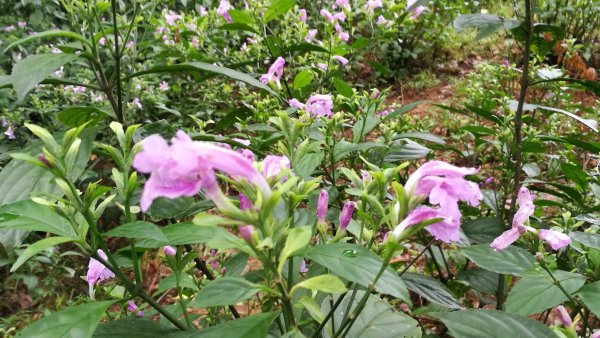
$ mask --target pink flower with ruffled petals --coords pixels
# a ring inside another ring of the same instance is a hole
[[[269,68],[268,72],[260,77],[260,81],[265,84],[275,82],[279,88],[280,86],[280,80],[283,74],[283,69],[285,65],[285,61],[282,57],[278,57]]]
[[[305,108],[306,112],[316,117],[323,116],[328,116],[328,117],[332,116],[333,101],[331,95],[327,94],[325,95],[321,94],[317,94],[312,96],[307,100]]]
[[[105,266],[97,260],[93,258],[90,258],[86,279],[89,285],[89,290],[90,298],[94,300],[94,285],[107,279],[114,278],[116,275]],[[105,253],[100,249],[98,249],[97,254],[105,261],[109,260],[108,259]]]
[[[551,230],[541,229],[538,233],[539,238],[545,241],[550,245],[553,250],[559,250],[567,246],[572,242],[569,236],[563,233],[557,231]]]
[[[186,134],[179,130],[169,145],[160,135],[151,135],[142,141],[143,151],[134,156],[133,165],[139,172],[151,174],[144,187],[140,201],[141,211],[147,211],[153,200],[159,197],[174,198],[185,196],[194,196],[202,189],[205,193],[206,197],[212,200],[218,207],[227,206],[228,202],[219,187],[216,179],[215,170],[219,170],[237,180],[244,179],[256,185],[266,197],[272,192],[264,177],[259,173],[245,157],[235,151],[204,142],[195,142]]]

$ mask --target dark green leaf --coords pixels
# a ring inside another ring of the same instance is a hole
[[[254,25],[255,21],[253,17],[245,11],[241,10],[232,9],[227,12],[235,23],[238,23],[250,25]]]
[[[141,221],[136,221],[134,222],[127,223],[112,229],[104,234],[105,236],[112,237],[117,237],[130,238],[142,240],[146,239],[158,241],[163,242],[167,242],[167,237],[162,233],[161,229],[154,224],[149,222]]]
[[[314,260],[319,264],[329,269],[333,273],[343,278],[357,283],[366,287],[373,281],[383,263],[380,257],[363,247],[355,244],[343,243],[332,243],[316,246],[308,249],[303,252],[304,257]],[[408,302],[410,302],[406,286],[400,277],[389,268],[384,271],[374,288],[381,293],[388,294]]]
[[[348,98],[352,97],[354,93],[351,86],[341,79],[337,78],[338,77],[333,77],[333,84],[335,88],[337,93]]]
[[[16,270],[24,263],[32,257],[42,251],[60,244],[69,242],[73,242],[77,240],[76,238],[54,237],[48,237],[34,243],[28,246],[19,256],[11,268],[9,272],[13,272]]]
[[[496,251],[489,246],[489,244],[479,244],[459,249],[462,253],[479,266],[484,269],[498,273],[508,274],[520,276],[524,271],[535,268],[535,257],[528,252],[518,247],[512,246],[500,251]]]
[[[159,281],[157,293],[161,293],[166,291],[170,289],[177,289],[177,277],[174,273]],[[184,288],[188,288],[197,292],[198,288],[195,282],[193,277],[186,273],[182,273],[179,278],[179,286]]]
[[[373,142],[367,142],[355,144],[343,140],[335,144],[333,152],[334,152],[334,161],[339,161],[347,156],[354,151],[362,151],[379,147],[385,147],[385,145],[381,143]]]
[[[116,301],[103,301],[101,302],[93,302],[81,305],[71,306],[34,322],[18,334],[16,338],[71,338],[75,337],[80,338],[92,337],[101,318],[104,314],[106,309]]]
[[[432,151],[430,149],[418,143],[414,142],[410,140],[405,140],[402,145],[395,145],[389,148],[386,155],[385,160],[387,162],[396,162],[417,159],[424,157]]]
[[[9,49],[22,44],[35,40],[43,38],[58,37],[67,37],[75,39],[80,41],[89,45],[88,41],[82,36],[76,33],[70,31],[58,30],[51,30],[37,33],[26,37],[16,41],[10,44],[5,48],[3,53]]]
[[[239,23],[232,23],[228,24],[224,24],[218,27],[218,29],[222,30],[239,31],[245,31],[254,33],[258,34],[258,31],[254,28],[248,25],[249,24]]]
[[[155,240],[144,240],[139,242],[139,247],[148,248],[156,248],[166,244],[171,245],[179,245],[190,244],[207,243],[217,237],[223,232],[228,232],[221,227],[197,225],[190,222],[183,222],[169,225],[161,229],[168,241],[164,242]]]
[[[386,121],[390,119],[395,118],[417,107],[417,106],[426,102],[428,102],[424,100],[420,100],[422,101],[416,101],[405,105],[397,109],[383,118],[383,121]]]
[[[22,230],[48,232],[59,236],[71,238],[77,238],[77,235],[68,220],[57,213],[49,206],[39,204],[29,200],[22,201],[0,207],[0,230]]]
[[[304,42],[303,43],[292,45],[285,48],[284,52],[294,53],[292,52],[315,52],[328,53],[330,52],[326,49],[320,46]]]
[[[268,331],[273,321],[279,314],[278,312],[267,312],[258,314],[230,321],[223,324],[207,328],[200,331],[191,331],[181,332],[171,335],[165,338],[263,338],[267,337]]]
[[[547,327],[535,320],[526,317],[495,310],[471,309],[444,313],[435,313],[430,315],[441,320],[448,328],[453,337],[458,338],[473,338],[477,337],[496,338],[516,337],[523,338],[556,338],[557,336]]]
[[[80,56],[76,54],[62,54],[41,54],[28,56],[15,64],[11,73],[11,79],[13,87],[17,95],[18,100],[21,102],[30,91],[47,77],[66,63],[73,61]]]
[[[275,0],[270,2],[270,4],[264,16],[265,24],[272,20],[284,14],[288,11],[293,8],[295,4],[295,0]]]
[[[442,145],[446,142],[441,138],[433,134],[424,132],[408,132],[406,133],[397,134],[392,138],[395,140],[404,138],[413,139],[417,139],[426,141]]]
[[[571,232],[568,236],[572,238],[571,239],[576,241],[588,247],[595,249],[600,250],[600,234],[593,233],[575,232]]]
[[[250,298],[263,288],[260,285],[252,283],[243,278],[237,277],[221,277],[212,281],[202,288],[199,293],[197,293],[194,299],[190,302],[189,307],[196,308],[201,308],[218,306],[233,305]]]
[[[600,317],[600,281],[596,281],[596,282],[583,286],[576,294],[591,312]]]
[[[296,75],[293,82],[293,88],[295,89],[299,89],[303,88],[307,86],[311,83],[313,79],[313,75],[312,71],[307,70],[303,70]]]
[[[117,320],[104,322],[99,325],[94,333],[93,338],[153,338],[160,337],[169,338],[173,334],[180,332],[179,330],[159,324],[159,322],[135,316],[131,316]]]
[[[164,219],[175,218],[185,218],[212,207],[212,202],[206,201],[195,202],[192,197],[182,197],[174,199],[162,198],[162,197],[154,200],[150,208],[147,212],[151,219],[156,221]]]
[[[483,217],[475,219],[463,223],[462,228],[464,232],[471,241],[478,243],[490,243],[497,237],[505,231],[505,226],[502,220],[496,217]]]
[[[311,177],[315,169],[320,165],[324,158],[324,153],[321,152],[317,153],[310,153],[304,156],[298,160],[297,164],[292,166],[294,172],[304,179],[307,179]]]
[[[112,114],[100,109],[94,107],[86,106],[79,106],[77,107],[70,107],[62,111],[57,114],[57,119],[64,124],[69,127],[78,127],[88,122],[92,122],[94,124],[107,117],[114,117]]]
[[[479,291],[491,294],[495,294],[497,290],[498,280],[498,274],[481,268],[472,269],[461,271],[457,274],[457,280],[461,281],[468,285],[472,288]]]
[[[380,121],[381,122],[379,118],[373,115],[369,114],[369,115],[364,116],[358,120],[355,124],[352,129],[353,135],[353,142],[356,143],[362,141],[365,136],[372,130],[379,125]]]
[[[235,277],[240,276],[244,271],[248,261],[249,255],[245,253],[241,252],[228,257],[223,263],[223,266],[225,269],[227,276],[231,276]]]
[[[450,309],[462,309],[455,296],[446,286],[437,280],[431,277],[419,274],[409,272],[405,272],[402,276],[403,281],[407,284],[408,289],[416,293],[434,303]]]
[[[517,314],[525,315],[529,315],[540,312],[567,301],[567,297],[555,283],[548,273],[544,271],[525,272],[522,278],[518,281],[509,294],[506,305],[506,311]],[[570,294],[578,290],[585,282],[585,277],[581,275],[559,270],[553,272],[554,277],[558,280],[563,288]]]

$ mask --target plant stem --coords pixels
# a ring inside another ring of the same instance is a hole
[[[329,320],[331,318],[333,323],[333,315],[335,311],[339,306],[347,294],[349,292],[346,292],[341,295],[340,295],[336,301],[336,303],[332,306],[330,310],[324,319],[320,324],[311,337],[312,338],[317,338]],[[350,287],[352,286],[352,282],[349,286]]]
[[[124,119],[122,105],[122,99],[121,76],[120,64],[121,58],[121,52],[119,49],[119,33],[117,21],[117,13],[116,0],[111,0],[112,13],[113,17],[113,25],[115,42],[114,43],[114,51],[113,56],[115,60],[116,87],[117,95],[116,107],[117,107],[116,113],[117,119],[121,124],[124,124]]]

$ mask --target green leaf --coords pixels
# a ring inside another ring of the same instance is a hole
[[[221,236],[225,232],[232,236],[224,229],[220,227],[198,225],[191,222],[182,222],[169,225],[161,229],[166,238],[166,242],[151,239],[143,240],[138,243],[138,246],[144,248],[156,248],[165,245],[179,245],[190,244],[207,243],[217,237]]]
[[[241,10],[232,9],[227,12],[235,23],[238,23],[250,25],[254,25],[255,21],[253,17],[245,11]]]
[[[264,313],[258,314],[226,322],[223,324],[215,326],[199,331],[191,331],[181,332],[171,335],[165,338],[250,338],[264,338],[268,336],[268,332],[272,322],[279,314],[279,312],[266,312]]]
[[[476,337],[497,338],[515,337],[522,338],[557,338],[556,334],[546,326],[535,320],[526,317],[495,310],[471,309],[459,311],[442,313],[434,313],[430,315],[439,319],[447,326],[453,337],[458,338],[472,338]]]
[[[596,281],[596,282],[583,286],[575,295],[579,297],[589,310],[597,316],[600,317],[600,281]]]
[[[485,14],[463,14],[453,21],[454,27],[459,33],[469,28],[473,28],[478,29],[478,33],[476,39],[481,39],[486,37],[498,30],[503,29],[512,29],[519,26],[519,21],[515,20],[508,20],[495,15]]]
[[[195,214],[200,211],[205,210],[212,207],[212,202],[207,202],[203,201],[195,203],[193,197],[182,197],[173,199],[163,198],[161,197],[154,200],[150,208],[147,212],[151,219],[156,221],[164,219],[175,218],[179,219],[188,217]]]
[[[159,281],[157,293],[161,293],[166,291],[170,289],[176,289],[177,285],[177,277],[174,273]],[[180,287],[188,288],[196,292],[198,291],[198,287],[195,282],[193,277],[186,273],[181,273],[179,283]]]
[[[569,237],[571,237],[571,239],[576,241],[590,248],[600,250],[600,234],[593,233],[577,232],[573,232],[569,233]]]
[[[310,178],[314,172],[322,162],[325,154],[322,152],[317,153],[310,153],[300,158],[295,165],[292,166],[294,172],[305,180]]]
[[[405,314],[397,311],[390,305],[386,302],[373,295],[369,295],[365,307],[358,316],[354,324],[345,337],[360,338],[396,338],[400,337],[409,338],[417,338],[421,337],[421,329],[417,321]],[[348,292],[338,307],[334,312],[332,320],[328,321],[328,328],[334,326],[337,332],[350,302],[352,292]],[[350,311],[354,311],[359,301],[363,296],[365,292],[359,289],[352,303]],[[331,302],[328,297],[321,303],[321,312],[328,313],[331,308]],[[323,329],[323,336],[328,338],[331,337],[327,329]],[[334,297],[333,303],[337,302],[337,297]]]
[[[306,226],[300,227],[292,228],[289,232],[287,236],[285,245],[280,256],[280,259],[278,267],[278,271],[281,272],[285,263],[287,259],[299,251],[305,248],[309,243],[311,239],[312,235],[312,227]]]
[[[18,258],[13,265],[10,270],[11,273],[18,269],[19,267],[32,257],[42,251],[46,249],[60,244],[69,242],[73,242],[77,240],[76,238],[56,237],[48,237],[34,243],[30,245],[20,254]]]
[[[463,223],[462,228],[465,233],[470,240],[477,243],[490,243],[497,237],[505,231],[505,226],[502,220],[496,217],[479,217],[481,218],[474,219],[467,222]]]
[[[356,144],[348,142],[342,139],[341,141],[335,144],[333,152],[334,152],[334,161],[339,161],[347,156],[351,153],[355,151],[362,151],[379,147],[385,147],[385,145],[381,143],[375,142],[368,142],[360,143]]]
[[[69,127],[78,127],[90,121],[94,124],[108,117],[114,117],[112,114],[98,108],[86,106],[78,106],[76,107],[70,107],[62,111],[57,114],[57,119],[62,123]]]
[[[135,316],[130,316],[119,320],[109,321],[99,324],[93,336],[95,338],[153,338],[160,337],[169,338],[173,334],[179,333],[180,331],[174,328],[159,324],[159,322]]]
[[[51,30],[37,33],[26,37],[16,41],[10,44],[4,49],[3,53],[9,49],[22,44],[35,40],[43,38],[56,37],[67,37],[75,39],[89,45],[89,42],[81,35],[74,32],[61,30]]]
[[[197,293],[194,299],[190,302],[189,307],[196,308],[200,308],[218,306],[233,305],[245,300],[253,296],[259,291],[263,289],[260,285],[254,284],[243,278],[237,277],[222,277],[213,280],[209,283]]]
[[[535,257],[525,250],[514,246],[510,246],[504,250],[496,251],[489,246],[489,244],[480,244],[459,249],[462,253],[480,267],[493,272],[519,276],[526,270],[532,269],[536,267]]]
[[[295,285],[290,292],[290,296],[294,294],[299,288],[304,288],[309,289],[314,291],[318,291],[328,293],[339,294],[343,293],[347,291],[345,284],[336,276],[328,274],[324,274],[326,275],[321,275],[307,279]]]
[[[227,258],[223,263],[223,266],[226,270],[227,275],[236,277],[242,275],[249,259],[249,255],[243,252],[241,252]]]
[[[461,307],[458,303],[458,301],[452,292],[443,284],[437,280],[431,277],[419,274],[409,272],[405,272],[402,276],[403,281],[407,284],[408,289],[418,294],[433,303],[452,309],[461,309]]]
[[[343,80],[336,77],[333,77],[333,81],[334,89],[335,87],[337,93],[348,98],[352,97],[354,93],[352,87],[349,85],[344,81]]]
[[[103,301],[101,302],[93,302],[81,305],[71,306],[34,322],[18,334],[16,338],[46,338],[50,337],[57,338],[71,338],[75,337],[80,338],[92,337],[98,323],[108,307],[116,301]]]
[[[29,92],[37,85],[47,77],[66,63],[73,61],[80,56],[76,54],[41,54],[28,56],[15,64],[11,73],[11,80],[19,101],[22,101]]]
[[[104,234],[105,236],[112,237],[118,237],[138,239],[148,239],[163,242],[167,242],[167,237],[164,235],[159,227],[152,223],[143,221],[137,221],[133,222],[127,223],[112,229]]]
[[[383,263],[380,257],[360,245],[345,243],[331,243],[316,246],[308,249],[303,252],[304,257],[311,259],[330,270],[333,273],[347,280],[355,282],[367,288],[374,280]],[[391,295],[410,303],[407,287],[399,276],[392,270],[388,267],[379,279],[375,287],[378,292]]]
[[[218,29],[222,30],[237,31],[245,31],[254,33],[259,34],[259,32],[253,27],[247,24],[241,23],[227,23],[229,24],[224,24],[218,27]]]
[[[207,72],[226,76],[232,79],[239,81],[266,91],[275,97],[280,98],[279,95],[268,86],[249,75],[232,69],[203,62],[190,62],[181,64],[157,66],[146,70],[131,74],[125,78],[127,79],[147,74],[170,72]]]
[[[419,105],[424,103],[428,101],[424,100],[420,100],[422,101],[416,101],[403,106],[397,109],[393,112],[387,115],[383,118],[383,122],[397,117],[415,108]]]
[[[291,53],[296,52],[313,52],[328,53],[330,52],[326,49],[320,46],[304,42],[301,42],[303,43],[288,46],[282,51]]]
[[[0,230],[22,230],[48,232],[59,236],[71,238],[77,238],[77,235],[68,220],[57,213],[49,206],[39,204],[30,200],[27,200],[0,207]]]
[[[396,145],[389,147],[384,160],[391,163],[409,160],[422,158],[429,154],[431,151],[430,149],[420,144],[410,140],[404,140],[404,143],[401,145]]]
[[[303,70],[296,75],[293,82],[293,88],[295,89],[299,89],[303,88],[307,86],[311,83],[313,79],[313,75],[312,71],[307,70]]]
[[[295,0],[275,0],[270,2],[270,4],[266,12],[264,17],[265,23],[267,23],[272,20],[284,14],[288,11],[293,8],[295,4]]]
[[[442,145],[446,144],[445,143],[445,141],[441,138],[431,133],[423,132],[408,132],[406,133],[402,133],[394,135],[393,140],[404,138],[412,139],[416,139],[430,142]]]
[[[368,114],[358,120],[355,124],[352,129],[353,137],[353,142],[356,143],[360,142],[369,132],[379,125],[380,121],[381,122],[379,118],[371,114]]]
[[[461,271],[457,274],[457,279],[467,285],[476,290],[487,293],[491,294],[495,294],[497,290],[498,284],[498,275],[497,273],[480,268],[472,269]]]
[[[543,271],[525,272],[522,278],[518,281],[509,294],[506,305],[506,311],[517,314],[528,315],[540,312],[552,307],[561,304],[569,299],[554,282],[547,272]],[[578,290],[585,282],[585,277],[581,275],[559,270],[553,272],[554,277],[558,280],[563,288],[570,294]]]
[[[593,131],[599,134],[599,130],[597,128],[597,124],[595,120],[585,119],[577,115],[562,109],[551,107],[544,106],[533,104],[526,104],[526,108],[523,109],[532,111],[537,109],[560,113],[571,118],[584,125]],[[517,101],[511,101],[511,110],[516,111],[516,107]]]

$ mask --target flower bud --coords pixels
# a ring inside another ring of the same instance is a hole
[[[325,222],[326,217],[328,209],[328,193],[324,188],[319,194],[317,206],[317,218],[319,223],[321,223]]]
[[[51,167],[53,166],[51,164],[48,160],[44,154],[43,153],[38,155],[38,160],[44,164],[46,166],[50,168]]]
[[[557,309],[557,315],[560,320],[565,327],[570,327],[572,324],[572,320],[569,314],[565,308],[563,307],[565,306],[559,305],[561,306],[557,306],[556,311]]]
[[[164,253],[169,256],[173,256],[175,255],[177,251],[176,248],[175,248],[171,246],[164,246],[163,249]]]
[[[343,207],[341,214],[340,213],[339,226],[340,230],[345,230],[349,224],[352,217],[354,211],[355,205],[353,201],[347,201]]]
[[[250,225],[245,225],[247,226],[240,226],[239,229],[239,235],[243,238],[248,242],[250,243],[252,240],[252,235],[254,231],[254,227]]]

